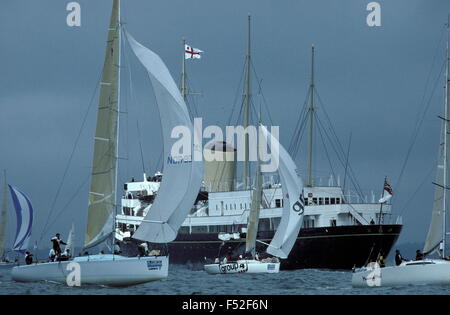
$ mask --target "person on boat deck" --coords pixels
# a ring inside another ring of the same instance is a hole
[[[377,262],[379,264],[380,268],[386,267],[385,266],[385,262],[384,253],[382,252],[381,251],[378,257]]]
[[[33,260],[33,254],[31,254],[31,253],[27,251],[25,254],[25,263],[28,265],[32,264]]]
[[[55,237],[54,237],[49,241],[51,241],[53,245],[52,247],[55,252],[56,257],[57,256],[60,256],[62,252],[61,249],[60,245],[63,244],[63,245],[67,245],[67,243],[66,243],[60,239],[60,234],[58,233],[56,233]]]
[[[59,258],[59,261],[65,261],[69,260],[70,256],[70,249],[68,248],[66,248],[64,252],[63,252]]]
[[[54,249],[52,248],[51,247],[49,254],[49,260],[50,262],[54,262],[56,257],[56,253]]]
[[[231,262],[232,260],[232,253],[231,249],[229,250],[228,250],[226,254],[224,260],[223,258],[223,263]]]
[[[407,261],[407,259],[404,259],[401,255],[399,250],[396,250],[395,261],[395,263],[398,267],[403,261]]]
[[[418,260],[422,260],[424,259],[424,255],[420,250],[416,250],[416,260],[415,258],[416,262]]]

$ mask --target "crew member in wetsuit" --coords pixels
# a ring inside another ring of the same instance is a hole
[[[27,251],[25,254],[26,254],[25,257],[25,263],[28,265],[32,264],[33,260],[33,254],[31,254],[31,253]]]
[[[404,261],[408,261],[402,257],[399,250],[396,250],[395,260],[395,264],[398,266]]]
[[[418,260],[423,260],[424,258],[424,254],[419,250],[417,250],[416,253],[416,260],[415,258],[416,262]]]
[[[55,252],[56,257],[58,257],[60,256],[62,251],[61,250],[61,244],[66,245],[68,244],[66,243],[60,239],[60,234],[58,233],[51,239],[52,245],[52,247]]]

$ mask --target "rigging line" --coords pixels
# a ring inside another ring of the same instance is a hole
[[[418,133],[420,129],[425,115],[428,110],[429,104],[425,108],[422,114],[422,119],[421,119],[419,110],[417,115],[416,122],[414,128],[415,131],[412,136],[410,145],[407,151],[407,154],[403,163],[401,171],[399,176],[397,180],[397,186],[401,186],[400,185],[406,165],[409,159],[410,154],[415,143]],[[426,92],[428,88],[431,77],[432,72],[439,49],[445,33],[446,33],[446,25],[443,25],[440,36],[435,49],[435,53],[432,60],[429,72],[428,73],[424,90],[418,110],[423,107],[424,101],[425,103]],[[434,93],[434,87],[432,94]],[[438,77],[440,77],[440,73]],[[395,198],[395,196],[392,197]]]
[[[329,141],[331,146],[336,154],[337,157],[339,161],[344,168],[345,164],[343,160],[345,156],[341,156],[336,147],[334,143],[331,139],[329,135],[325,131],[325,134]],[[360,187],[355,183],[354,176],[351,166],[350,165],[348,166],[349,170],[349,177],[355,189],[359,196],[363,199],[362,193]],[[317,118],[317,113],[314,113],[316,120],[320,126],[324,130],[326,130],[323,125],[322,121],[321,120]]]
[[[58,219],[68,208],[75,198],[79,193],[84,186],[85,186],[88,181],[90,177],[90,173],[89,175],[85,177],[85,178],[79,186],[75,192],[71,197],[67,203],[62,207],[63,210],[58,213],[55,217],[53,221],[48,225],[49,228],[55,224]]]
[[[416,125],[415,129],[412,136],[410,144],[408,148],[406,156],[401,169],[400,174],[397,181],[397,190],[401,186],[402,178],[411,154],[413,148],[415,144],[423,123],[425,119],[426,114],[431,106],[431,102],[434,96],[436,89],[437,86],[439,85],[438,82],[440,79],[444,68],[445,62],[444,62],[439,73],[438,77],[437,77],[433,88],[432,93],[425,107],[421,117],[419,121]],[[395,196],[392,197],[395,198]]]
[[[263,104],[265,109],[266,109],[267,115],[271,124],[274,125],[269,109],[267,105],[267,102],[263,92],[262,91],[261,82],[262,84],[262,79],[259,79],[258,75],[257,74],[252,60],[250,60],[250,64],[254,74],[257,82],[258,82],[259,93],[261,96],[263,100]]]
[[[316,89],[316,95],[319,102],[322,106],[320,107],[324,113],[328,123],[328,128],[334,138],[334,140],[337,144],[340,151],[334,148],[335,153],[339,156],[340,161],[343,167],[345,165],[341,162],[345,156],[345,152],[337,134],[334,128],[330,118],[325,108],[325,106]],[[357,180],[353,170],[351,166],[349,164],[349,177],[351,178],[353,186],[357,191],[361,198],[362,198],[362,190]],[[333,141],[328,136],[330,143],[333,145]]]
[[[70,166],[75,152],[79,141],[81,137],[82,132],[87,121],[88,115],[92,107],[94,98],[100,83],[103,71],[103,66],[99,76],[94,90],[92,94],[90,99],[89,104],[83,118],[82,123],[78,132],[75,142],[73,146],[65,169],[59,185],[55,196],[52,203],[49,213],[47,217],[42,231],[38,242],[40,243],[44,235],[47,230],[48,223],[50,218],[53,213],[55,206],[68,172]]]
[[[145,174],[144,155],[143,154],[142,146],[141,135],[139,126],[139,122],[140,121],[136,120],[138,136],[139,141],[140,151],[142,166],[143,173]]]
[[[308,118],[307,112],[304,112],[302,120],[298,122],[299,129],[297,133],[293,137],[298,141],[294,141],[292,146],[289,151],[292,155],[292,156],[296,157],[301,146],[301,141],[305,132],[307,123],[305,122]]]
[[[342,189],[345,194],[346,181],[347,173],[347,172],[349,156],[350,152],[352,137],[352,133],[350,133],[348,148],[347,152],[345,168],[344,176],[344,180],[343,187]]]
[[[241,76],[237,87],[232,107],[232,111],[227,122],[227,125],[230,125],[233,118],[233,115],[235,110],[237,106],[237,102],[239,97],[239,92],[241,88],[241,84],[242,84],[245,71],[245,61],[241,72]],[[240,111],[242,111],[243,101],[242,99],[240,108],[241,107]]]
[[[322,141],[323,146],[325,151],[328,162],[330,166],[331,171],[334,178],[336,178],[336,177],[332,163],[330,158],[330,154],[328,152],[327,145],[326,147],[326,142],[323,136],[322,131],[320,128],[316,128],[318,129],[318,132]]]
[[[422,181],[412,195],[408,200],[404,207],[401,209],[399,214],[400,216],[402,215],[404,211],[414,199],[418,194],[421,189],[431,175],[435,167],[433,164],[430,169]]]
[[[300,133],[300,130],[304,128],[304,117],[306,116],[307,110],[307,105],[308,97],[306,97],[301,110],[295,127],[292,136],[289,146],[288,151],[293,152],[294,152],[294,147],[299,146],[299,142],[302,140],[298,138],[298,134]]]

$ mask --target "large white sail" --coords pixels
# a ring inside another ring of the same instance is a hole
[[[113,228],[116,199],[117,153],[118,126],[119,94],[118,90],[120,70],[120,36],[119,13],[119,0],[114,0],[110,22],[103,69],[100,85],[100,92],[96,127],[91,184],[89,194],[88,219],[85,240],[85,248],[91,247],[97,245],[111,235]]]
[[[2,206],[0,214],[0,258],[1,260],[4,256],[5,249],[6,235],[6,229],[8,217],[7,214],[7,189],[6,176],[6,172],[4,172],[4,184]]]
[[[272,240],[267,249],[267,253],[282,258],[287,258],[296,240],[303,222],[304,207],[303,188],[303,182],[297,172],[297,168],[294,162],[288,153],[273,135],[265,127],[261,125],[262,130],[269,143],[276,144],[271,146],[272,155],[279,155],[279,165],[278,170],[281,181],[283,193],[283,210],[280,223]]]
[[[443,239],[443,231],[442,227],[444,218],[444,196],[445,190],[443,186],[444,184],[445,169],[444,166],[444,128],[445,121],[444,123],[443,121],[441,133],[441,138],[438,155],[438,159],[436,175],[435,182],[436,186],[435,188],[433,205],[431,221],[428,232],[427,237],[425,241],[423,252],[425,255],[430,254],[439,249],[439,246]]]
[[[13,250],[22,253],[27,249],[29,241],[31,236],[33,221],[33,208],[31,203],[28,197],[22,192],[15,187],[9,185],[10,190],[13,203],[16,212],[17,220],[17,227],[14,244],[13,245]]]
[[[179,228],[191,209],[200,190],[203,172],[203,161],[195,161],[192,156],[201,156],[200,148],[194,145],[193,138],[194,128],[185,103],[169,71],[159,56],[136,41],[131,35],[127,33],[127,39],[134,53],[146,69],[151,80],[159,111],[164,145],[164,156],[163,179],[157,196],[151,208],[135,233],[132,238],[157,243],[166,243],[175,239]],[[190,132],[190,142],[189,151],[182,156],[173,156],[171,152],[173,145],[179,140],[172,137],[172,131],[177,127],[181,127]]]

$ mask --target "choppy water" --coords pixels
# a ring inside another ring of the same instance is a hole
[[[351,271],[335,271],[311,269],[290,271],[281,271],[277,274],[250,274],[228,275],[210,275],[203,271],[200,266],[183,266],[171,265],[168,278],[166,279],[126,288],[114,288],[98,286],[69,287],[61,284],[41,282],[35,283],[18,283],[11,280],[10,270],[0,270],[0,294],[74,294],[78,295],[89,294],[155,294],[159,295],[170,294],[196,294],[213,295],[217,294],[238,295],[242,294],[257,295],[279,295],[318,294],[323,295],[380,294],[450,294],[450,286],[411,286],[399,288],[372,288],[356,289],[351,287]]]

